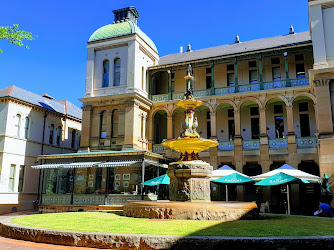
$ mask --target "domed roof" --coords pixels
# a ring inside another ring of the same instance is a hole
[[[158,53],[158,51],[153,41],[142,31],[140,29],[133,21],[129,20],[125,20],[124,22],[121,22],[107,25],[100,28],[93,33],[90,37],[88,42],[91,42],[105,39],[123,36],[131,34],[136,34],[144,40],[154,51]]]

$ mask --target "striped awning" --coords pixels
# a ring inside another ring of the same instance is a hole
[[[98,166],[99,167],[115,167],[130,166],[137,163],[141,163],[143,161],[138,159],[139,160],[123,160],[125,161],[121,160],[115,160],[115,161],[99,163]]]
[[[88,168],[92,167],[97,166],[98,163],[101,163],[99,162],[75,162],[73,163],[57,163],[47,164],[32,166],[33,169],[41,169],[58,168]]]
[[[167,164],[163,164],[152,160],[145,159],[145,163],[147,163],[147,164],[155,166],[164,168],[168,168],[168,165]]]

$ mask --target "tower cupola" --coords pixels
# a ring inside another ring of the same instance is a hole
[[[122,8],[122,9],[113,10],[114,16],[114,21],[115,23],[124,22],[125,20],[129,20],[137,24],[137,18],[139,18],[139,15],[137,11],[136,7],[131,6],[131,7]]]

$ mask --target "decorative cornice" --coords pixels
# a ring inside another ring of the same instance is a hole
[[[93,107],[90,105],[85,105],[87,106],[82,106],[82,110],[85,111],[92,111]]]
[[[314,83],[315,87],[322,86],[328,86],[330,81],[330,79],[315,79],[317,80],[313,80],[313,85]]]

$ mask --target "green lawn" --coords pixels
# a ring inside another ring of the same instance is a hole
[[[132,218],[122,216],[110,213],[92,212],[70,212],[66,213],[41,214],[24,216],[12,219],[14,223],[30,226],[55,229],[94,232],[120,233],[141,234],[173,235],[220,236],[247,236],[251,237],[272,236],[307,236],[334,235],[334,219],[314,217],[298,216],[272,215],[261,215],[259,220],[242,220],[231,222],[209,221],[175,220],[156,220]]]

